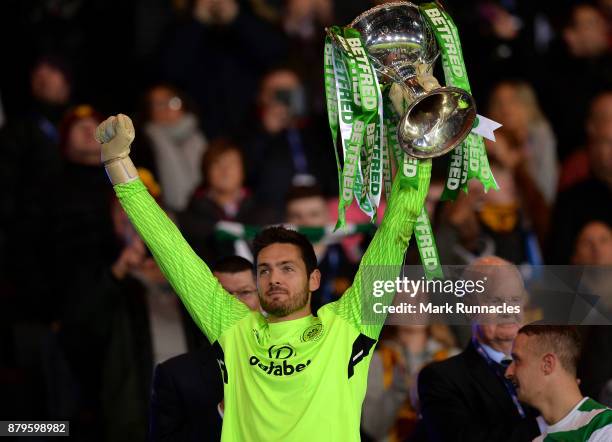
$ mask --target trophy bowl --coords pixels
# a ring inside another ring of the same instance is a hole
[[[422,16],[417,6],[408,2],[394,2],[383,4],[367,10],[355,19],[349,26],[360,32],[364,47],[376,70],[380,82],[392,82],[395,89],[401,91],[401,100],[392,100],[395,108],[401,116],[397,131],[399,144],[406,153],[416,158],[431,158],[443,155],[459,145],[471,131],[476,115],[476,107],[473,97],[465,90],[454,87],[442,87],[432,74],[433,67],[439,52],[434,34]]]

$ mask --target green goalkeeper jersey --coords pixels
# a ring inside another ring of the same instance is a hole
[[[399,190],[396,179],[384,219],[362,260],[353,284],[340,299],[321,308],[316,315],[284,322],[270,323],[260,313],[251,311],[241,302],[225,291],[206,265],[193,251],[172,222],[149,194],[140,180],[114,186],[115,190],[130,219],[153,254],[160,267],[194,319],[216,350],[224,387],[225,406],[222,441],[256,442],[289,441],[358,441],[362,401],[365,395],[368,367],[384,318],[379,317],[372,321],[364,321],[364,314],[371,310],[370,296],[362,296],[361,282],[364,272],[368,272],[367,279],[398,276],[413,225],[425,198],[429,176],[430,162],[422,162],[419,189]],[[390,302],[392,297],[375,300]]]

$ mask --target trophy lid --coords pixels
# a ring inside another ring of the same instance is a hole
[[[433,65],[439,52],[433,33],[423,18],[417,6],[408,2],[392,2],[377,6],[366,11],[356,18],[350,25],[361,33],[364,45],[370,55],[377,63],[395,72],[402,80],[414,74],[415,64]]]

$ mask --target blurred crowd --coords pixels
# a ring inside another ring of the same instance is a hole
[[[248,234],[268,224],[288,223],[309,229],[336,224],[338,177],[325,106],[323,80],[324,27],[348,22],[379,1],[287,0],[15,0],[3,2],[0,17],[0,128],[0,398],[0,416],[4,419],[72,419],[82,440],[141,440],[146,436],[153,368],[169,358],[203,347],[203,338],[181,305],[117,202],[100,161],[100,146],[94,139],[94,129],[106,116],[121,112],[132,116],[137,128],[131,156],[150,192],[173,218],[190,244],[208,264],[236,254],[252,260]],[[439,201],[448,165],[444,158],[435,160],[428,205],[442,264],[463,265],[492,254],[518,265],[612,265],[612,1],[449,0],[443,3],[458,25],[472,88],[480,113],[503,124],[486,148],[500,191],[485,193],[477,181],[453,203]],[[455,355],[468,341],[449,329],[388,327],[372,362],[370,386],[364,409],[363,437],[375,440],[407,440],[414,428],[419,412],[413,378],[425,363]],[[338,298],[350,284],[371,234],[367,232],[335,240],[320,235],[313,240],[324,280],[313,298],[313,310]],[[612,346],[594,374],[582,384],[598,399],[607,380],[612,379]],[[368,219],[353,207],[346,217],[351,224],[365,224]],[[610,332],[601,328],[591,332],[610,343]],[[418,264],[418,254],[410,253],[409,263]]]

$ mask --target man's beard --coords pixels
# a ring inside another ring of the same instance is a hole
[[[308,304],[309,296],[308,287],[305,287],[301,292],[295,295],[288,296],[287,300],[283,302],[274,301],[270,302],[267,295],[261,296],[260,301],[261,307],[270,315],[277,317],[283,317],[301,309]]]

